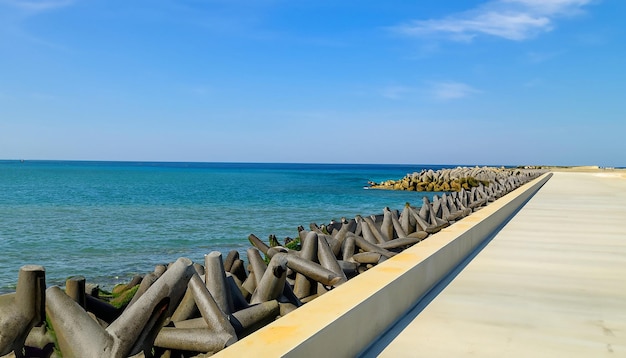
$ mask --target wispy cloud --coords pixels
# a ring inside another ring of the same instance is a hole
[[[379,94],[388,99],[397,100],[404,98],[408,94],[414,91],[412,88],[404,86],[396,85],[391,86],[383,87]]]
[[[30,43],[55,49],[68,50],[64,45],[48,40],[46,35],[38,35],[28,29],[24,24],[27,20],[38,16],[44,13],[72,6],[77,0],[44,0],[40,1],[30,0],[0,0],[0,37],[4,36],[16,39],[21,42]]]
[[[467,11],[453,14],[439,19],[418,20],[392,27],[393,31],[404,35],[417,37],[435,35],[443,36],[452,40],[469,42],[479,35],[485,35],[503,38],[508,40],[521,41],[535,36],[541,33],[551,31],[554,27],[555,18],[569,16],[583,12],[583,8],[594,0],[493,0]]]
[[[543,79],[539,78],[534,78],[524,83],[524,87],[531,88],[539,87],[539,86],[543,85]]]
[[[35,100],[46,101],[53,101],[58,99],[60,98],[56,95],[48,93],[40,92],[33,92],[31,93],[30,93],[29,97]]]
[[[526,56],[529,62],[536,64],[545,62],[550,60],[560,55],[562,53],[560,52],[539,52],[531,51],[526,54]]]
[[[203,97],[208,96],[214,93],[214,89],[212,87],[205,85],[192,85],[188,86],[184,87],[185,92],[186,92],[193,95]]]
[[[461,82],[451,81],[442,81],[440,82],[434,82],[430,84],[429,92],[434,99],[443,100],[449,100],[458,99],[470,96],[476,94],[482,93],[483,92],[467,84]]]
[[[403,85],[389,85],[378,88],[378,95],[390,100],[398,101],[422,99],[433,99],[439,101],[445,101],[459,99],[482,93],[482,91],[468,84],[461,82],[449,80],[443,81],[427,81],[421,84],[414,84],[413,86]]]
[[[28,11],[34,12],[38,12],[47,10],[51,10],[68,6],[72,5],[74,2],[74,0],[44,0],[40,1],[10,0],[0,0],[0,4],[6,4],[13,7]]]

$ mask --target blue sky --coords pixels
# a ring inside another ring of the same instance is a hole
[[[626,0],[363,1],[199,0],[133,0],[48,0],[40,1],[0,0],[0,159],[14,159],[374,163],[468,164],[528,164],[626,166]]]

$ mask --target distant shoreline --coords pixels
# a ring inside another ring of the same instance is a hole
[[[626,168],[603,167],[595,166],[539,166],[539,168],[547,169],[554,172],[570,172],[593,173],[617,173],[626,174]]]
[[[434,164],[422,163],[361,163],[339,162],[278,162],[270,161],[266,162],[242,161],[169,161],[147,160],[97,160],[75,159],[14,159],[0,158],[0,163],[42,163],[61,164],[65,163],[74,164],[86,164],[103,165],[110,164],[164,166],[179,166],[183,165],[202,166],[269,166],[275,165],[282,166],[353,166],[357,167],[364,166],[382,166],[395,167],[416,166],[439,167],[451,168],[458,167],[488,167],[523,168],[521,167],[548,169],[558,171],[579,171],[583,172],[596,171],[626,171],[626,166],[620,167],[615,167],[591,165],[582,165],[578,166],[566,165],[533,165],[529,164],[525,165],[515,164],[476,164],[458,163],[448,164],[438,163]]]

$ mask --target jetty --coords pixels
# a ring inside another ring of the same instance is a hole
[[[20,270],[16,294],[0,296],[0,354],[56,356],[48,350],[53,341],[64,356],[209,356],[347,356],[563,356],[612,356],[626,353],[626,224],[626,179],[621,172],[578,173],[519,171],[485,185],[490,178],[484,176],[459,192],[424,201],[419,209],[407,205],[401,213],[385,208],[383,213],[300,230],[301,249],[298,253],[270,236],[270,246],[251,234],[247,269],[235,251],[223,260],[219,251],[206,254],[204,265],[182,258],[115,289],[127,299],[121,309],[98,299],[98,292],[85,285],[85,277],[69,277],[64,290],[55,286],[45,288],[45,268],[28,264]]]

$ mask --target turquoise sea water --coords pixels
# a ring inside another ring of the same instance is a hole
[[[247,237],[252,233],[266,241],[269,234],[275,234],[281,242],[286,236],[296,237],[299,224],[307,228],[309,223],[326,224],[332,219],[382,213],[383,206],[400,210],[407,201],[419,205],[425,193],[365,190],[368,180],[379,181],[399,178],[416,171],[454,166],[398,165],[193,163],[87,162],[55,161],[0,161],[0,293],[14,290],[19,268],[27,263],[45,266],[48,285],[62,285],[68,276],[81,275],[106,287],[129,279],[134,274],[151,272],[156,264],[170,262],[182,256],[203,263],[203,255],[215,250],[225,253],[234,248],[244,254],[249,245]]]

